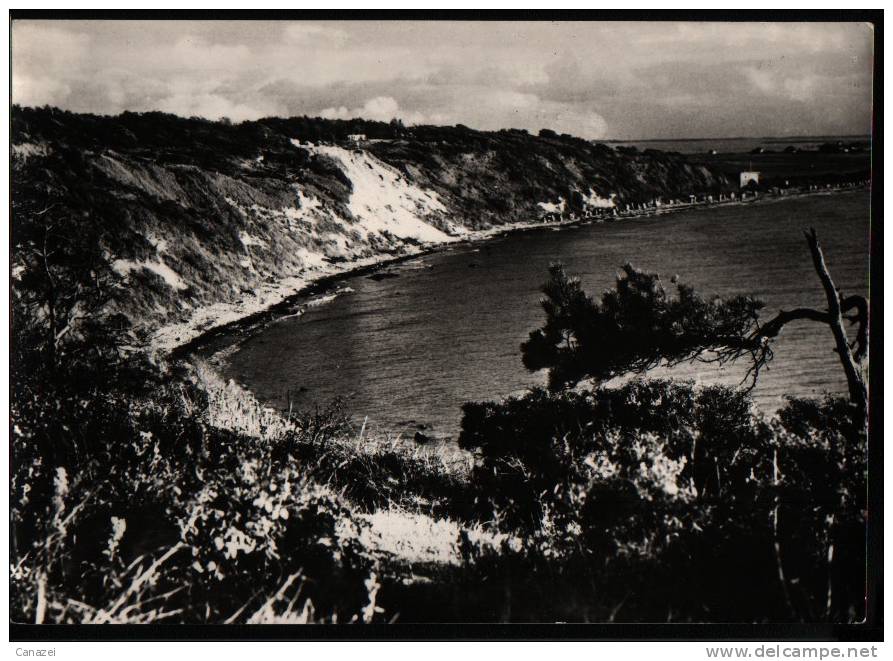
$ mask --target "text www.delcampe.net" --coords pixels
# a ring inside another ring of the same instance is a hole
[[[807,646],[762,645],[755,647],[706,647],[707,658],[754,658],[803,659],[862,658],[877,658],[877,646],[853,647]]]

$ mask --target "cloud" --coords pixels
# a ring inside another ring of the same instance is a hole
[[[72,94],[72,81],[65,76],[65,70],[76,69],[89,52],[90,39],[87,35],[53,26],[42,26],[28,24],[16,27],[12,32],[12,103],[37,106],[62,103]]]
[[[872,38],[870,27],[860,24],[808,23],[666,23],[394,21],[12,21],[12,101],[26,105],[50,104],[81,112],[110,113],[153,110],[238,120],[271,115],[308,114],[342,118],[401,119],[406,123],[464,124],[487,130],[503,128],[550,129],[590,138],[695,137],[742,134],[866,132],[871,118]]]
[[[341,106],[337,108],[331,107],[325,109],[320,112],[320,116],[327,118],[338,119],[342,119],[361,118],[382,121],[386,121],[398,116],[399,109],[399,105],[396,100],[391,97],[383,96],[379,96],[368,100],[362,107],[349,110],[346,106]]]
[[[360,118],[381,121],[388,121],[397,118],[408,124],[416,124],[437,123],[443,121],[444,117],[441,113],[428,115],[420,112],[403,110],[393,97],[387,96],[377,96],[366,101],[362,107],[350,109],[344,106],[326,108],[319,112],[319,116],[331,119],[347,119]]]
[[[217,94],[180,94],[165,97],[159,103],[158,110],[184,116],[196,116],[213,119],[227,118],[234,121],[254,120],[266,116],[277,114],[262,107],[238,103]]]
[[[246,45],[240,44],[230,45],[211,43],[203,37],[191,35],[185,35],[176,41],[172,47],[160,49],[153,64],[153,68],[168,71],[212,72],[217,71],[225,73],[230,72],[242,62],[252,62],[254,59],[252,49]],[[143,58],[138,54],[139,60]]]
[[[755,90],[764,93],[772,93],[778,87],[775,78],[772,72],[751,66],[743,67],[742,71],[747,79]]]
[[[752,91],[772,99],[801,103],[826,104],[842,96],[850,97],[869,109],[871,85],[869,78],[850,73],[838,73],[825,69],[820,73],[812,72],[796,73],[789,70],[749,66],[742,69],[742,73],[750,85]]]
[[[447,93],[437,87],[426,87],[404,90],[406,96],[412,99],[412,105],[421,110],[407,111],[393,96],[374,96],[358,107],[334,106],[327,107],[316,113],[325,118],[340,119],[362,118],[383,121],[398,117],[407,124],[463,124],[483,130],[494,130],[502,128],[520,128],[535,132],[544,127],[588,138],[604,138],[607,133],[607,124],[604,118],[591,108],[574,104],[551,101],[530,93],[479,86],[452,86]]]
[[[734,61],[758,53],[768,58],[784,55],[811,53],[848,52],[855,46],[861,48],[870,42],[872,31],[870,24],[858,23],[809,22],[797,23],[744,22],[734,24],[719,22],[670,22],[651,26],[632,36],[632,45],[656,47],[663,50],[672,49],[681,60],[690,57],[700,58],[704,52],[712,54],[714,61]]]
[[[53,24],[21,23],[16,22],[12,31],[11,45],[13,53],[13,66],[19,69],[24,68],[40,70],[46,73],[58,73],[65,69],[77,68],[89,53],[91,42],[90,36],[75,30],[70,30]]]
[[[58,105],[71,95],[71,86],[57,79],[45,77],[34,77],[23,75],[15,78],[12,83],[12,99],[13,103],[26,106]]]
[[[504,127],[520,128],[535,132],[543,128],[569,133],[589,139],[606,138],[608,126],[606,120],[593,108],[586,104],[552,101],[531,93],[484,88],[465,89],[470,110],[464,111],[463,107],[458,107],[453,111],[467,115],[465,122],[480,128],[493,129]]]
[[[787,97],[793,100],[805,102],[813,101],[820,92],[823,84],[827,79],[816,75],[811,74],[798,78],[785,78],[783,82],[782,87]]]
[[[296,23],[291,23],[286,26],[284,32],[286,42],[291,44],[306,45],[314,45],[327,44],[342,45],[349,40],[349,35],[345,30],[318,24]]]

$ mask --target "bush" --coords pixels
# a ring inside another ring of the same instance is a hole
[[[301,619],[373,617],[363,613],[370,599],[367,581],[375,567],[358,542],[363,524],[340,496],[308,478],[299,461],[287,453],[275,456],[254,438],[208,426],[203,392],[181,374],[147,398],[109,388],[101,393],[44,388],[41,407],[26,399],[13,406],[12,555],[11,610],[17,622],[148,622],[172,618],[182,622],[256,621],[273,618]]]
[[[460,443],[480,456],[471,481],[478,495],[476,515],[495,518],[506,530],[521,529],[524,543],[520,554],[535,568],[577,577],[580,593],[570,600],[588,603],[587,610],[608,617],[639,620],[666,619],[754,621],[759,619],[856,621],[861,617],[864,589],[864,545],[865,439],[839,418],[841,402],[791,402],[776,421],[766,422],[752,412],[748,394],[719,386],[700,388],[668,381],[636,381],[616,389],[551,393],[540,389],[502,403],[466,404]]]
[[[509,398],[504,403],[466,403],[459,443],[465,449],[478,451],[483,457],[472,481],[501,499],[498,505],[502,511],[514,511],[518,520],[539,520],[539,494],[545,490],[553,491],[569,479],[585,459],[594,453],[625,461],[633,459],[613,455],[627,450],[649,435],[662,439],[668,460],[683,463],[681,476],[700,495],[727,496],[731,480],[723,473],[751,468],[737,466],[745,457],[754,462],[758,446],[732,461],[733,454],[748,443],[764,443],[764,426],[752,416],[749,395],[718,386],[695,390],[692,385],[660,380],[632,382],[620,388],[552,393],[536,388],[525,396]]]

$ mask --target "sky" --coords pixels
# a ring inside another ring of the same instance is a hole
[[[59,21],[15,20],[12,27],[12,103],[30,106],[52,105],[73,111],[105,114],[150,110],[240,121],[269,116],[307,115],[334,118],[401,119],[407,124],[463,124],[479,129],[522,128],[534,132],[544,127],[590,139],[623,139],[866,134],[870,132],[872,80],[872,26],[860,23],[521,22],[357,21]]]

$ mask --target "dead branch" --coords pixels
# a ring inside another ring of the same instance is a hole
[[[826,265],[822,251],[818,243],[815,229],[811,228],[805,234],[813,259],[814,266],[825,292],[828,305],[829,324],[834,338],[837,352],[846,376],[851,400],[859,410],[863,412],[867,410],[867,387],[861,375],[854,356],[851,350],[843,324],[841,296],[834,284]],[[858,349],[857,353],[867,352],[867,345]],[[867,327],[865,331],[867,338]]]

